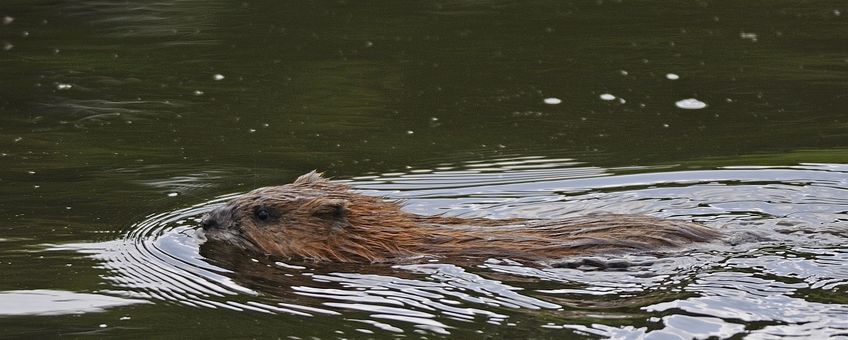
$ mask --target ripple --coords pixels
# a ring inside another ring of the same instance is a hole
[[[437,262],[397,265],[340,265],[291,262],[251,257],[237,252],[224,259],[205,255],[195,231],[199,216],[235,196],[228,195],[187,208],[154,215],[130,227],[121,239],[100,243],[50,246],[50,250],[82,252],[97,260],[110,274],[104,277],[110,287],[97,293],[147,301],[166,301],[228,313],[286,314],[296,318],[321,318],[343,316],[349,331],[396,334],[408,331],[468,336],[480,321],[498,327],[528,327],[557,332],[606,337],[637,337],[726,338],[745,333],[756,338],[788,335],[806,337],[845,335],[848,306],[841,304],[848,278],[846,242],[848,238],[848,166],[836,164],[808,164],[780,167],[729,167],[710,170],[685,170],[657,167],[604,168],[585,166],[573,159],[547,159],[539,157],[507,157],[445,165],[439,168],[361,177],[345,181],[358,191],[404,201],[406,210],[421,213],[489,217],[559,218],[595,212],[638,213],[696,221],[721,229],[727,236],[721,241],[678,250],[652,253],[567,258],[532,267],[501,257],[478,263],[454,264]]]
[[[103,262],[106,267],[113,270],[116,275],[107,277],[117,288],[123,288],[128,290],[121,293],[134,297],[175,301],[191,301],[202,300],[206,297],[244,294],[257,295],[255,291],[240,286],[224,275],[228,270],[213,266],[202,260],[198,253],[199,245],[193,226],[187,225],[211,207],[231,197],[223,197],[209,203],[171,212],[153,215],[146,220],[131,227],[124,238],[107,242],[97,243],[68,244],[50,247],[52,251],[73,250],[88,254],[92,257]]]
[[[97,1],[77,2],[62,7],[67,15],[85,17],[93,17],[93,13],[105,14],[90,20],[90,25],[98,29],[103,36],[119,38],[158,37],[181,37],[169,43],[181,45],[203,43],[208,44],[219,43],[216,41],[206,41],[202,33],[213,28],[210,17],[219,12],[227,10],[223,5],[205,3],[201,4],[193,2],[191,6],[179,5],[175,3],[155,3],[126,5],[128,4]],[[199,10],[206,14],[201,16],[195,15]]]
[[[159,115],[169,113],[174,114],[174,109],[182,105],[171,101],[156,101],[134,100],[119,101],[95,100],[85,100],[69,98],[55,97],[55,103],[41,104],[44,109],[51,111],[50,119],[59,119],[60,124],[70,124],[78,128],[85,128],[93,125],[98,126],[108,125],[116,123],[126,124],[153,119]],[[62,90],[67,90],[75,87],[70,84],[59,83],[56,87]],[[76,75],[80,82],[90,81],[83,76]],[[64,76],[67,78],[72,76]]]
[[[819,327],[813,332],[799,335],[810,336],[814,334],[845,335],[848,328],[848,306],[839,304],[827,304],[809,301],[795,295],[807,285],[785,283],[766,278],[759,278],[750,273],[724,272],[702,276],[686,290],[699,292],[701,296],[658,304],[645,307],[648,312],[660,312],[672,309],[685,311],[693,314],[706,315],[732,320],[741,320],[747,322],[774,322],[793,325],[789,329],[797,332],[800,325],[814,323]],[[767,332],[773,332],[781,327],[771,325],[772,330]]]

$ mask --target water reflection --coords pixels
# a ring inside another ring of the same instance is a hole
[[[53,290],[18,290],[16,291],[0,291],[0,312],[0,316],[38,315],[43,316],[70,314],[77,314],[101,312],[108,308],[138,304],[145,304],[150,302],[139,299],[129,299],[105,295]]]
[[[703,275],[684,289],[688,291],[697,292],[699,296],[647,306],[643,309],[650,312],[664,312],[670,310],[679,310],[698,315],[713,316],[728,320],[740,320],[744,322],[777,322],[763,329],[753,331],[756,337],[778,336],[827,337],[848,334],[848,305],[807,301],[802,290],[810,288],[807,284],[782,282],[763,274],[759,274],[729,271]],[[777,326],[785,324],[790,327]],[[815,324],[814,329],[809,324]]]
[[[104,243],[54,246],[52,250],[73,250],[89,254],[112,273],[105,277],[113,288],[100,292],[139,299],[170,301],[200,308],[291,315],[295,317],[314,318],[343,316],[361,332],[469,334],[472,322],[499,327],[524,327],[611,338],[670,337],[686,338],[727,337],[747,332],[762,338],[777,335],[817,336],[845,334],[848,306],[838,303],[848,277],[843,265],[848,253],[841,246],[846,242],[847,167],[839,165],[816,164],[787,167],[731,168],[697,171],[673,171],[669,169],[584,167],[574,160],[521,157],[445,165],[441,168],[354,178],[347,182],[362,192],[405,200],[410,211],[464,216],[557,218],[592,212],[637,213],[696,220],[720,229],[727,235],[722,241],[679,250],[640,254],[567,258],[531,267],[504,258],[475,263],[450,264],[437,261],[402,265],[347,265],[283,262],[262,258],[251,258],[235,249],[212,249],[200,245],[195,229],[200,215],[231,198],[232,194],[188,208],[152,216],[133,227],[124,238]]]

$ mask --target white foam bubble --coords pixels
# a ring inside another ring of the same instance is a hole
[[[611,101],[616,99],[617,98],[613,95],[608,93],[604,93],[599,96],[600,99],[607,101]]]
[[[744,32],[740,32],[740,38],[752,41],[752,42],[756,42],[758,40],[758,36],[756,33]]]
[[[676,102],[675,104],[678,108],[685,109],[702,109],[707,107],[706,103],[696,99],[692,98],[688,98]]]

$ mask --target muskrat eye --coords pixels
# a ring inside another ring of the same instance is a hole
[[[256,218],[262,221],[267,221],[269,218],[270,220],[271,215],[266,209],[262,208],[258,209],[257,209],[255,213]]]

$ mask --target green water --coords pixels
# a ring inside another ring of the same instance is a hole
[[[51,245],[118,241],[151,215],[166,213],[260,186],[285,183],[314,168],[338,179],[474,168],[478,161],[497,174],[503,163],[534,156],[550,169],[585,168],[595,177],[718,169],[737,166],[789,167],[813,162],[840,169],[828,182],[832,206],[848,204],[844,165],[848,160],[848,8],[842,1],[422,1],[136,1],[132,2],[3,0],[0,11],[0,292],[50,290],[116,296],[115,269],[81,253],[44,251]],[[141,297],[142,303],[73,312],[19,312],[16,304],[0,303],[0,337],[85,336],[150,337],[396,337],[394,332],[358,333],[368,313],[342,309],[339,315],[304,317],[188,306],[167,298]],[[502,308],[516,326],[477,322],[453,324],[452,335],[479,336],[478,329],[494,337],[561,337],[573,333],[532,324],[546,319],[591,324],[591,311],[528,313],[521,309]],[[417,212],[434,213],[453,208],[472,215],[486,200],[474,201],[475,189],[404,195],[394,188],[370,187],[362,187],[409,199]],[[623,320],[603,319],[610,327],[648,326],[664,314],[630,306],[593,312],[628,315]],[[284,285],[239,278],[267,300],[286,300],[293,295]],[[842,308],[844,288],[817,291],[807,300]],[[801,173],[775,179],[775,186],[817,182]],[[494,191],[499,198],[532,198],[519,187]],[[791,212],[803,211],[804,198],[791,196],[783,202]],[[845,209],[816,210],[831,219],[845,222]],[[763,183],[771,177],[723,178],[715,181]],[[690,97],[707,106],[688,110],[674,104]],[[619,189],[589,184],[585,191],[598,195]],[[403,337],[440,336],[437,332],[406,330]],[[527,289],[547,289],[551,282],[519,283]],[[499,203],[532,211],[531,201]],[[442,188],[425,181],[412,183],[419,190]],[[637,211],[650,214],[664,210],[661,204]],[[551,200],[569,188],[549,188]],[[751,192],[756,204],[772,202]],[[382,275],[407,275],[382,267]],[[522,184],[546,178],[537,172]],[[743,214],[730,208],[715,216]],[[751,207],[750,216],[770,215]],[[496,205],[490,212],[511,216]],[[345,269],[316,268],[329,274]],[[320,307],[321,300],[299,302]],[[848,280],[845,272],[832,279]],[[770,214],[777,219],[792,215]]]

